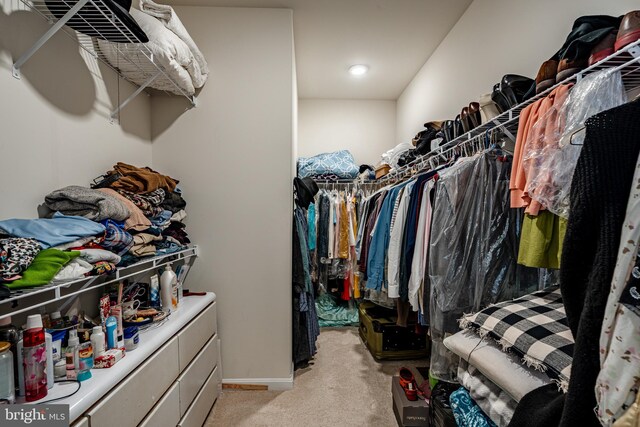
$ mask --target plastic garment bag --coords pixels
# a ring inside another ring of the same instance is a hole
[[[431,289],[430,306],[430,321],[432,341],[431,372],[437,379],[456,382],[458,358],[444,347],[442,340],[447,336],[459,330],[457,321],[465,313],[476,311],[492,303],[516,297],[538,287],[538,276],[536,270],[519,268],[516,263],[522,210],[510,209],[509,184],[511,160],[492,152],[487,152],[475,157],[460,159],[458,163],[442,173],[436,185],[430,238],[429,275]]]
[[[527,141],[527,146],[537,147],[523,154],[524,169],[528,171],[527,182],[527,191],[530,197],[539,202],[551,212],[564,218],[569,217],[569,197],[571,182],[584,137],[583,127],[586,119],[598,113],[626,103],[627,97],[619,71],[603,70],[587,76],[574,85],[565,102],[554,106],[536,122],[529,135],[538,141]]]

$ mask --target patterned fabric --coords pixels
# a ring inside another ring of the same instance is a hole
[[[18,276],[29,267],[33,260],[40,250],[41,246],[37,240],[30,238],[8,238],[4,239],[0,239],[0,281],[7,281],[19,278]]]
[[[609,426],[616,420],[621,419],[636,399],[640,385],[640,311],[640,214],[640,185],[632,185],[621,235],[615,267],[605,311],[600,339],[600,361],[601,369],[596,381],[597,414],[603,426]],[[640,157],[634,174],[633,183],[640,183]]]
[[[359,169],[355,162],[353,157],[348,150],[342,150],[331,153],[324,153],[311,157],[298,159],[298,177],[302,178],[330,174],[336,175],[341,179],[355,179],[358,175]]]
[[[450,404],[458,427],[497,427],[482,411],[474,401],[467,390],[463,387],[450,394]]]
[[[107,274],[112,272],[116,270],[117,269],[116,265],[110,262],[104,261],[100,261],[95,264],[94,265],[92,271],[87,275],[94,276],[95,276]]]
[[[475,402],[484,412],[498,427],[505,427],[509,424],[518,403],[505,391],[486,377],[474,366],[461,359],[458,368],[458,380],[463,387],[468,390],[470,395]]]
[[[131,201],[142,211],[144,215],[150,218],[156,217],[162,213],[163,209],[160,205],[162,204],[165,198],[165,192],[161,187],[151,192],[144,194],[138,194],[123,190],[118,190],[119,193]]]
[[[110,220],[107,220],[103,222],[106,229],[104,240],[100,244],[103,248],[107,249],[121,256],[131,248],[134,242],[131,234],[130,234],[120,227],[114,222]]]
[[[559,287],[556,286],[527,295],[520,298],[491,306],[477,313],[464,316],[460,321],[460,327],[474,330],[482,337],[488,335],[497,341],[505,351],[511,349],[522,357],[526,364],[546,373],[566,391],[570,375],[574,343],[568,324]]]

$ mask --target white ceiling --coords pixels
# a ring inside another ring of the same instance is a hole
[[[294,36],[299,98],[376,99],[396,100],[404,89],[473,0],[235,0],[168,0],[172,5],[189,5],[235,7],[290,8],[294,10]],[[368,64],[371,70],[363,77],[357,78],[350,75],[347,71],[352,64]]]

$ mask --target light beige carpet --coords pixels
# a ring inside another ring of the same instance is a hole
[[[361,341],[356,328],[327,328],[322,330],[318,342],[318,352],[311,366],[295,372],[294,389],[287,391],[248,391],[224,390],[205,424],[207,426],[232,427],[255,427],[259,426],[274,427],[346,427],[350,426],[385,427],[397,426],[392,408],[391,391],[391,378],[401,366],[409,366],[419,379],[415,366],[424,366],[427,362],[423,361],[401,362],[376,362]]]

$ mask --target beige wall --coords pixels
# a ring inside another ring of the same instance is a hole
[[[0,176],[1,188],[0,218],[22,217],[32,218],[37,216],[36,208],[50,191],[71,184],[89,184],[90,180],[110,169],[119,160],[141,165],[151,164],[150,125],[150,100],[146,95],[140,96],[124,109],[121,125],[109,123],[109,112],[117,98],[117,79],[115,73],[78,50],[78,44],[64,34],[59,33],[39,50],[23,68],[21,81],[11,75],[11,64],[50,27],[39,15],[17,8],[18,2],[0,2],[0,126],[2,130],[0,141]],[[120,97],[125,98],[133,89],[128,83],[120,82]]]
[[[396,122],[396,102],[384,100],[307,99],[301,99],[299,103],[299,116],[298,123],[299,129],[298,156],[307,157],[322,153],[346,149],[350,151],[359,165],[364,163],[374,165],[380,161],[381,154],[394,146]]]
[[[639,1],[625,0],[618,1],[584,0],[561,1],[553,0],[523,1],[499,0],[475,0],[401,95],[397,103],[397,142],[408,141],[421,129],[424,122],[436,119],[453,119],[463,106],[478,99],[481,94],[490,92],[493,85],[506,73],[522,74],[534,78],[541,63],[550,57],[560,48],[571,28],[573,22],[578,16],[598,14],[620,15],[640,6]]]
[[[189,288],[216,292],[218,297],[223,376],[228,381],[241,380],[291,385],[291,226],[293,115],[293,53],[292,11],[284,9],[261,9],[177,7],[176,11],[209,62],[211,77],[198,97],[199,107],[184,114],[184,100],[152,102],[153,166],[179,178],[188,206],[187,228],[202,250],[189,279]]]

